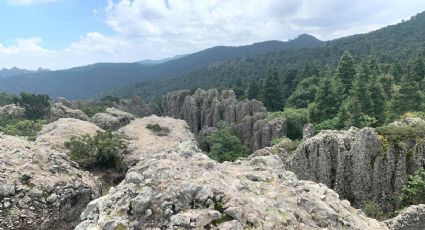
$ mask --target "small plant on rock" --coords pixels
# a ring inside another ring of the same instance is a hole
[[[415,174],[410,176],[409,179],[408,183],[402,188],[402,194],[400,195],[400,199],[402,203],[403,208],[404,207],[417,204],[425,203],[425,171],[424,169],[420,169],[415,172]]]
[[[160,136],[168,136],[169,132],[170,134],[170,129],[167,127],[163,127],[158,124],[149,124],[145,127],[148,129],[152,131],[155,135]]]
[[[69,141],[65,143],[66,148],[70,149],[70,159],[76,161],[81,167],[90,169],[93,168],[117,168],[120,166],[123,156],[129,152],[126,142],[121,135],[115,134],[109,131],[102,132],[98,131],[95,136],[86,135],[79,137],[72,137]]]

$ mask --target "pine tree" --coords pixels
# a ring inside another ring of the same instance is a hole
[[[375,118],[377,122],[377,125],[380,125],[384,123],[385,119],[385,113],[386,107],[385,94],[383,86],[381,83],[374,79],[371,83],[370,85],[370,89],[372,102],[372,106],[369,115]]]
[[[260,99],[258,98],[259,94],[259,88],[256,80],[252,80],[249,84],[248,86],[247,93],[247,98],[251,100],[252,99]]]
[[[360,71],[356,74],[352,87],[350,91],[350,95],[351,97],[355,97],[359,100],[361,111],[361,112],[365,113],[369,112],[369,111],[372,106],[372,102],[371,93],[368,86],[367,81],[368,83],[368,78],[365,67],[360,67]]]
[[[342,106],[341,105],[341,110],[342,110],[339,116],[339,120],[343,121],[344,127],[347,128],[354,126],[360,128],[367,126],[369,126],[373,121],[373,119],[361,111],[361,104],[359,99],[355,96],[349,96],[344,102]]]
[[[343,88],[339,78],[332,77],[328,75],[328,76],[323,77],[320,81],[318,85],[316,96],[314,102],[309,106],[309,110],[311,121],[318,122],[334,118],[338,113],[341,102],[343,98]]]
[[[265,105],[270,111],[278,111],[282,109],[282,105],[279,87],[280,86],[280,82],[277,70],[273,67],[270,67],[267,71],[265,81],[263,87],[263,96],[262,98]]]
[[[392,111],[396,115],[401,115],[407,112],[412,111],[419,111],[423,109],[423,104],[424,96],[420,89],[419,84],[413,79],[406,74],[402,79],[400,86],[400,88],[393,98],[391,107]]]
[[[350,53],[346,52],[345,52],[341,58],[339,62],[338,66],[336,70],[336,74],[342,83],[345,95],[347,95],[350,89],[351,89],[352,83],[356,74],[356,70],[354,65],[354,61]]]

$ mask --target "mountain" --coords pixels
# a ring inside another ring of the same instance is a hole
[[[200,87],[205,89],[217,87],[231,87],[241,85],[245,86],[252,79],[258,79],[263,77],[269,64],[272,63],[282,72],[293,69],[299,74],[307,64],[313,64],[323,70],[333,70],[343,53],[347,51],[351,53],[357,62],[371,55],[375,56],[379,62],[404,66],[420,53],[425,54],[425,11],[413,17],[409,20],[368,33],[355,35],[326,42],[324,45],[318,45],[311,47],[299,47],[299,49],[282,49],[278,51],[236,60],[230,60],[217,65],[202,68],[185,75],[179,78],[158,81],[142,82],[106,93],[118,96],[125,97],[134,95],[138,95],[148,99],[164,94],[170,91],[182,89],[192,89]],[[313,39],[307,35],[303,35],[298,38],[310,40]],[[273,42],[267,42],[268,45]]]
[[[14,68],[6,69],[7,68],[0,69],[0,78],[12,77],[18,75],[30,73],[34,73],[45,72],[50,71],[47,69],[40,68],[37,70],[32,70],[20,69],[16,67],[12,67]]]
[[[214,63],[223,63],[229,60],[268,53],[276,50],[293,49],[323,46],[325,43],[309,35],[302,35],[297,38],[286,42],[276,41],[268,41],[245,46],[233,47],[220,46],[211,48],[195,53],[156,64],[150,64],[146,65],[146,61],[139,63],[103,63],[63,70],[35,73],[25,73],[8,78],[0,79],[0,90],[6,92],[17,93],[22,91],[47,94],[54,98],[60,96],[66,97],[72,99],[85,99],[90,98],[101,92],[141,82],[156,80],[174,79],[208,66]]]
[[[170,58],[166,58],[157,60],[147,59],[137,62],[138,63],[144,65],[155,65],[160,64],[171,61],[179,59],[188,55],[177,55],[175,56]]]

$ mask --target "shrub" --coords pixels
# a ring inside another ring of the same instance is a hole
[[[88,116],[91,117],[93,117],[95,114],[100,113],[106,112],[106,107],[87,107],[81,110]]]
[[[44,119],[49,117],[50,111],[50,103],[49,101],[50,99],[48,95],[41,94],[21,93],[20,95],[15,97],[14,99],[14,103],[24,108],[25,108],[25,118],[32,120]]]
[[[8,118],[3,118],[0,122],[0,131],[8,135],[19,136],[26,136],[31,138],[35,138],[36,134],[41,130],[44,124],[46,124],[46,121],[42,120],[35,120],[37,121],[29,120],[24,120]]]
[[[167,127],[163,127],[158,124],[149,124],[145,127],[148,129],[152,131],[155,135],[160,136],[168,136],[169,132],[170,134],[170,129]]]
[[[382,221],[389,218],[388,214],[385,213],[380,205],[372,201],[369,201],[365,203],[363,207],[363,210],[367,216],[378,220],[381,221]]]
[[[420,169],[415,172],[415,174],[410,176],[407,184],[403,186],[401,195],[400,196],[401,203],[403,207],[423,203],[425,203],[425,171],[424,169]]]
[[[233,161],[240,157],[247,156],[249,152],[248,148],[242,144],[239,138],[232,133],[231,129],[225,122],[221,121],[218,125],[218,131],[211,134],[206,137],[206,142],[211,147],[208,156],[213,159],[219,162],[229,161]]]
[[[92,136],[89,135],[85,135],[81,137],[72,137],[69,141],[65,143],[65,147],[70,150],[70,159],[76,161],[81,167],[90,169],[93,168],[117,168],[120,166],[123,156],[129,152],[127,146],[126,142],[121,135],[115,134],[109,131],[101,132],[102,131],[97,131],[96,135]]]
[[[304,125],[308,123],[308,110],[306,109],[300,109],[288,108],[281,112],[270,113],[268,116],[269,119],[277,118],[278,117],[282,117],[286,119],[287,123],[287,130],[288,130],[287,134],[288,138],[293,139],[300,139],[302,138],[303,130]]]

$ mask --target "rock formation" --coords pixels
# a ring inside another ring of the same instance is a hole
[[[238,101],[232,90],[224,90],[220,93],[215,89],[211,89],[207,91],[199,89],[191,96],[189,91],[179,91],[167,94],[163,100],[163,115],[185,120],[189,125],[193,133],[198,134],[203,129],[210,127],[217,127],[219,121],[224,121],[232,126],[232,127],[244,144],[248,146],[253,151],[269,146],[272,139],[286,136],[287,127],[285,119],[276,119],[268,120],[267,117],[266,109],[260,101],[255,100],[248,100]]]
[[[76,109],[72,109],[66,106],[60,102],[56,103],[51,107],[51,120],[54,121],[55,121],[61,118],[73,118],[85,121],[89,120],[89,118],[85,113],[81,111]]]
[[[46,125],[45,125],[41,131],[37,133],[36,141],[40,143],[46,144],[53,148],[58,149],[64,149],[64,143],[69,140],[73,136],[81,136],[86,134],[93,135],[98,131],[103,131],[99,127],[94,124],[87,121],[84,121],[72,118],[62,118],[54,122]]]
[[[399,207],[399,198],[402,187],[407,181],[408,175],[414,173],[416,169],[425,167],[425,143],[419,139],[412,138],[394,139],[389,136],[381,135],[374,128],[365,128],[360,130],[352,129],[348,131],[322,131],[317,135],[305,141],[292,155],[290,168],[299,178],[322,183],[333,189],[344,198],[349,200],[355,207],[361,207],[368,202],[378,203],[386,211],[392,211]]]
[[[421,230],[425,229],[425,204],[420,204],[422,205],[417,205],[411,206],[403,210],[395,217],[391,219],[385,221],[389,229],[398,230]]]
[[[17,117],[23,117],[25,113],[25,108],[23,108],[14,104],[8,104],[10,105],[1,106],[0,109],[0,116]]]
[[[98,197],[100,185],[86,172],[79,170],[73,162],[69,161],[65,154],[22,138],[3,135],[0,136],[0,229],[71,229],[77,224],[78,218],[81,212],[91,200]]]
[[[156,108],[150,104],[146,104],[140,97],[134,97],[130,99],[121,99],[118,103],[114,102],[113,107],[117,108],[119,110],[127,112],[135,115],[139,117],[146,117],[155,114],[160,114],[160,112],[158,108]]]
[[[115,108],[108,108],[105,113],[98,113],[94,115],[94,116],[90,118],[90,121],[98,126],[103,129],[114,130],[116,130],[130,123],[130,121],[134,120],[135,116],[129,113],[122,111],[119,110]]]
[[[340,201],[337,193],[323,185],[308,181],[298,180],[294,173],[284,170],[283,162],[276,156],[258,156],[232,163],[228,162],[220,164],[210,159],[198,149],[184,122],[168,118],[151,117],[136,120],[119,131],[130,137],[129,142],[133,149],[137,151],[137,163],[128,170],[125,181],[110,189],[108,194],[91,202],[81,214],[82,221],[76,228],[77,230],[104,229],[248,229],[357,229],[388,229],[384,224],[366,217],[362,211],[353,209],[348,201]],[[170,131],[168,136],[159,136],[147,127],[158,124]]]

